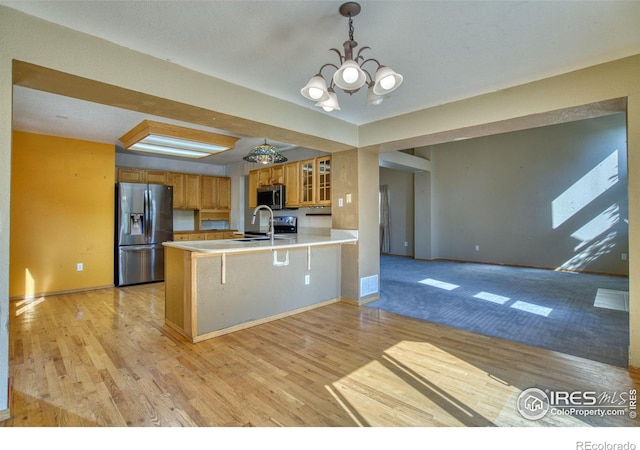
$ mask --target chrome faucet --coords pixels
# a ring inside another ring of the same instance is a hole
[[[273,245],[274,241],[274,231],[273,227],[274,217],[272,209],[269,206],[265,205],[258,205],[253,211],[252,222],[250,223],[255,224],[256,215],[259,210],[262,209],[267,209],[270,214],[269,228],[267,234],[270,238],[271,245]]]

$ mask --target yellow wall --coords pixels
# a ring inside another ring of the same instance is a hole
[[[14,132],[12,151],[10,254],[10,276],[9,285],[11,298],[113,285],[114,237],[114,181],[115,149],[113,145],[19,132]],[[76,270],[76,263],[83,263],[85,269],[80,272]]]

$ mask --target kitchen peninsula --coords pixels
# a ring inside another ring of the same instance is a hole
[[[293,237],[242,238],[211,241],[177,241],[165,243],[165,323],[194,343],[336,302],[340,297],[341,246],[357,243],[357,230],[331,230],[330,235],[298,234]]]

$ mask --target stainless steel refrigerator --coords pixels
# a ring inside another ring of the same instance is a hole
[[[116,224],[115,285],[120,286],[159,281],[164,281],[164,249],[162,242],[173,241],[173,187],[154,184],[130,183],[116,183]]]

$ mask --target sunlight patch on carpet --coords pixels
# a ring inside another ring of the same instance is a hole
[[[511,307],[523,311],[546,317],[551,313],[553,309],[530,303],[521,301],[517,301],[509,307]]]
[[[418,282],[424,284],[431,286],[450,291],[459,287],[458,285],[453,284],[433,279],[429,278],[421,280]]]
[[[629,296],[627,291],[614,290],[608,289],[598,288],[594,303],[594,307],[602,308],[629,312]]]
[[[503,304],[510,300],[510,298],[486,292],[481,292],[473,296],[476,298],[488,301],[499,304]]]

